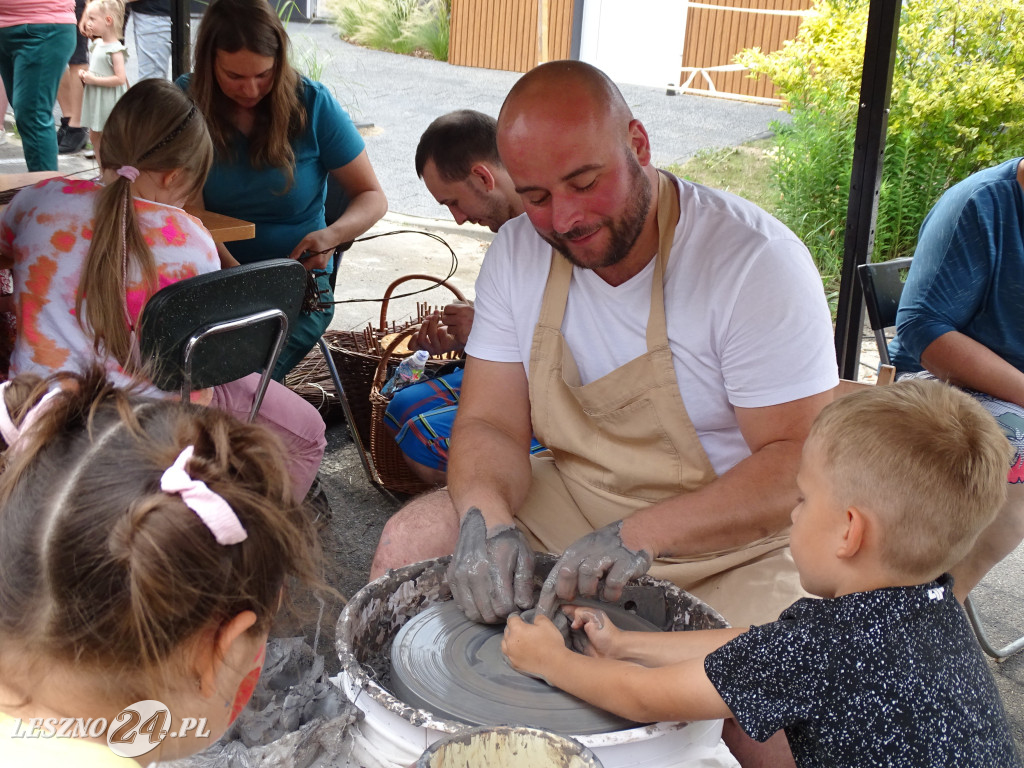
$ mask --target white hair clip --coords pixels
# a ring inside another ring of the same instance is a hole
[[[240,543],[247,538],[247,533],[232,508],[221,496],[210,489],[203,481],[192,479],[187,470],[187,464],[194,452],[194,445],[188,445],[179,455],[174,464],[165,471],[161,478],[161,490],[166,493],[180,495],[183,501],[200,519],[213,534],[218,544],[227,545]]]
[[[11,381],[5,381],[0,386],[0,433],[10,450],[38,418],[53,404],[53,399],[61,390],[54,389],[47,392],[36,404],[32,406],[24,416],[20,427],[16,426],[11,418],[4,395],[6,389]]]

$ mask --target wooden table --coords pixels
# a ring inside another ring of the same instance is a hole
[[[188,206],[184,209],[200,220],[210,232],[215,242],[221,243],[255,238],[255,225],[250,222],[207,211],[200,211]],[[63,175],[56,171],[42,171],[38,172],[10,173],[0,173],[0,194],[36,184],[44,180]],[[0,211],[5,206],[0,203]]]
[[[0,173],[0,195],[24,187],[33,185],[50,178],[61,176],[62,174],[57,171],[41,171],[37,172],[9,173]]]
[[[255,237],[255,227],[254,223],[207,211],[201,211],[186,205],[185,211],[199,219],[210,232],[215,242],[220,243],[250,239]]]
[[[8,173],[0,173],[0,192],[3,192],[27,186],[33,185],[47,179],[62,176],[61,172],[55,171],[40,171],[38,172]]]

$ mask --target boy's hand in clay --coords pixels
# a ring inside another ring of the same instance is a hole
[[[586,655],[601,658],[618,658],[616,643],[621,632],[608,618],[604,611],[587,606],[577,606],[569,604],[562,606],[562,611],[570,618],[571,640],[573,649]]]
[[[647,572],[653,560],[653,554],[644,549],[635,552],[624,545],[621,534],[622,520],[609,525],[585,535],[568,547],[552,569],[544,583],[537,605],[538,611],[547,617],[553,615],[556,597],[569,602],[578,595],[587,597],[596,596],[605,601],[614,602],[618,600],[625,585],[628,581]]]
[[[552,663],[557,663],[556,659],[561,651],[566,650],[563,636],[557,627],[546,617],[538,614],[534,618],[533,623],[528,623],[517,615],[509,615],[503,638],[501,648],[513,668],[521,672],[547,681],[546,675]]]
[[[554,616],[551,620],[554,625],[559,631],[563,638],[564,643],[566,647],[570,647],[570,617],[560,611],[556,611]],[[522,620],[529,624],[533,624],[537,613],[537,608],[531,608],[518,614]]]
[[[462,520],[457,544],[448,572],[448,580],[455,602],[471,621],[497,623],[517,609],[527,609],[534,605],[533,592],[534,554],[523,534],[513,525],[501,525],[488,529],[480,510],[473,506]]]

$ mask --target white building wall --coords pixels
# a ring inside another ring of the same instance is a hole
[[[655,86],[678,83],[685,30],[687,0],[584,0],[580,48],[580,59],[597,66],[618,82]]]

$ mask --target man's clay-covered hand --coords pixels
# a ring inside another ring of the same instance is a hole
[[[488,529],[480,510],[474,506],[463,518],[454,555],[448,571],[448,580],[456,603],[471,621],[497,623],[516,610],[530,608],[534,605],[533,590],[534,554],[522,533],[513,525],[500,525]]]
[[[550,617],[555,609],[556,598],[569,602],[578,595],[587,597],[596,596],[606,601],[613,602],[619,599],[623,588],[628,581],[647,572],[653,560],[653,554],[644,549],[634,551],[626,547],[621,536],[622,521],[618,521],[583,536],[568,547],[552,569],[544,583],[537,605],[538,612]]]

